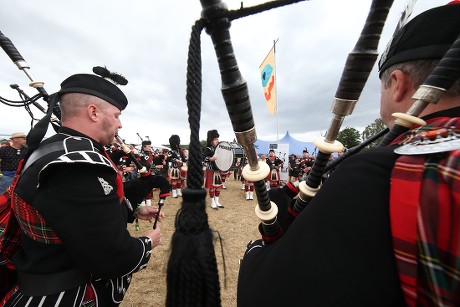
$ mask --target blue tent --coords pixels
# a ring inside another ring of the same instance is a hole
[[[284,137],[278,141],[279,144],[289,144],[289,154],[301,155],[304,149],[306,148],[310,154],[314,154],[315,147],[312,142],[303,142],[293,138],[287,131]],[[256,151],[259,155],[264,154],[268,154],[269,149],[271,144],[277,144],[276,140],[272,141],[267,141],[258,139],[254,144]]]

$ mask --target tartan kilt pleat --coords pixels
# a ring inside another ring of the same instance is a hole
[[[206,170],[205,175],[205,180],[206,178],[205,184],[205,188],[208,189],[213,188],[217,188],[222,187],[222,179],[220,173],[220,171],[208,170]]]

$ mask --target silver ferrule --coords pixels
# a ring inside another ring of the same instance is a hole
[[[334,115],[332,119],[331,123],[324,140],[329,143],[333,143],[337,137],[343,122],[345,116],[350,115],[353,111],[357,101],[355,100],[349,100],[345,99],[335,98],[331,107],[331,111]]]
[[[357,100],[349,100],[345,99],[335,98],[331,107],[331,112],[339,116],[346,116],[352,114],[353,111],[356,104]]]
[[[27,62],[23,60],[20,60],[13,63],[21,70],[28,69],[30,69],[30,67]]]
[[[413,95],[412,98],[416,100],[422,100],[429,103],[437,103],[441,97],[446,91],[446,90],[441,88],[427,85],[421,85]]]
[[[248,160],[248,163],[251,169],[252,170],[256,170],[259,168],[258,165],[258,157],[253,144],[256,142],[257,138],[255,127],[254,127],[249,130],[241,132],[235,132],[235,134],[237,141],[243,148],[245,153]]]

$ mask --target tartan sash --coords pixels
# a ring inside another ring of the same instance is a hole
[[[393,239],[393,247],[402,289],[408,306],[460,306],[460,149],[451,151],[424,155],[407,155],[399,157],[396,162],[391,175],[390,210],[391,228]],[[438,118],[430,121],[427,125],[408,132],[396,140],[393,144],[406,144],[412,140],[412,136],[425,131],[432,131],[442,128],[453,128],[455,133],[460,133],[460,118]]]
[[[2,283],[0,283],[0,297],[4,297],[7,293],[12,285],[16,282],[16,273],[15,268],[11,260],[12,256],[18,251],[21,246],[21,229],[13,211],[13,192],[20,176],[19,170],[17,171],[11,184],[7,189],[0,197],[0,271],[2,278]],[[23,159],[19,165],[18,170],[22,169],[24,161]]]

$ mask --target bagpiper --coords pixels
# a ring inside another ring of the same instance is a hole
[[[175,198],[182,196],[181,189],[181,168],[184,162],[186,162],[186,158],[183,152],[180,148],[180,137],[177,135],[172,135],[169,139],[171,149],[166,160],[169,166],[169,178],[172,192],[172,196]]]

